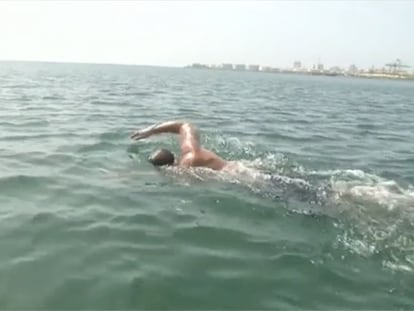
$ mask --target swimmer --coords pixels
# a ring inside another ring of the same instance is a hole
[[[219,171],[228,168],[233,162],[226,161],[213,152],[209,150],[202,148],[199,137],[199,133],[196,127],[190,123],[177,121],[170,121],[151,126],[142,130],[136,132],[131,135],[131,138],[135,140],[141,140],[157,134],[168,133],[178,134],[180,139],[181,153],[180,157],[176,161],[174,154],[170,151],[166,149],[158,149],[148,158],[149,162],[155,166],[175,166],[187,168],[192,167],[204,167]]]
[[[247,167],[238,161],[228,161],[222,158],[213,152],[202,147],[200,143],[199,132],[195,126],[187,122],[174,121],[170,121],[159,124],[156,124],[131,134],[131,138],[135,140],[141,140],[157,134],[168,133],[179,134],[181,153],[179,159],[176,159],[173,153],[166,149],[158,149],[148,158],[149,162],[155,166],[172,166],[184,168],[195,168],[200,167],[222,172],[227,176],[234,177],[238,183],[253,185],[263,189],[266,185],[275,186],[286,194],[293,195],[307,201],[315,200],[317,193],[313,186],[305,181],[277,175],[263,173],[254,169]]]

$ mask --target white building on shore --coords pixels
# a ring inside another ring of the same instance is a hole
[[[254,64],[250,65],[249,64],[248,69],[250,71],[260,71],[260,65],[252,65]]]
[[[242,71],[246,70],[246,65],[244,64],[236,64],[234,67],[235,70]]]
[[[223,70],[233,70],[234,66],[233,68],[233,64],[229,63],[223,63],[221,67]]]

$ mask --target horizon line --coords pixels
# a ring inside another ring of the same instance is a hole
[[[14,59],[0,59],[0,62],[7,63],[5,62],[14,63],[19,63],[17,62],[26,63],[37,63],[60,64],[88,65],[99,65],[122,66],[128,66],[151,67],[174,68],[185,68],[190,67],[195,64],[215,66],[226,64],[236,65],[240,63],[234,63],[224,62],[216,64],[205,63],[197,62],[188,63],[185,65],[160,65],[150,64],[128,63],[107,62],[73,61],[67,61],[45,60],[40,60],[26,59],[22,60]],[[270,65],[264,65],[256,63],[244,63],[245,66],[254,65],[258,66],[262,68],[267,67],[280,69],[283,68],[292,68],[290,67],[279,66],[275,67]],[[330,67],[335,67],[346,68],[339,65],[330,65],[321,63]],[[370,68],[372,67],[377,68],[377,65],[371,65],[371,67],[364,67],[356,66],[362,68]],[[346,66],[354,65],[354,62]],[[410,68],[414,68],[414,66],[409,66]],[[383,65],[379,67],[384,67]]]
[[[0,62],[19,63],[17,62],[24,63],[39,63],[62,64],[66,64],[89,65],[102,65],[125,66],[132,66],[149,67],[153,67],[176,68],[182,68],[186,66],[168,65],[160,65],[132,63],[126,63],[104,62],[100,62],[78,61],[66,61],[44,60],[30,60],[24,59],[26,60],[8,59],[0,59]]]

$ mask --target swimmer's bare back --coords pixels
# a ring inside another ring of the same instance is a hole
[[[178,166],[183,167],[206,167],[215,170],[223,170],[229,162],[223,159],[213,152],[209,150],[202,148],[199,139],[199,133],[196,127],[188,122],[174,121],[171,121],[151,126],[142,130],[138,131],[131,135],[131,138],[135,140],[140,140],[157,134],[170,133],[179,134],[181,150],[181,156],[177,163]]]

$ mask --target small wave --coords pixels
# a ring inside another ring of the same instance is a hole
[[[1,127],[2,126],[7,126],[19,128],[24,127],[36,127],[49,126],[50,122],[47,120],[23,120],[25,121],[15,122],[10,122],[8,121],[4,122],[0,122]],[[11,136],[6,136],[3,138],[12,140],[21,138],[22,137],[31,137],[27,135],[13,135]]]
[[[41,98],[44,100],[63,100],[64,98],[64,97],[57,95],[54,95],[50,96],[45,96]]]
[[[0,187],[3,191],[4,190],[8,188],[24,188],[26,187],[35,185],[39,183],[46,182],[50,182],[54,179],[46,176],[41,176],[19,175],[14,175],[12,176],[8,176],[0,177]]]
[[[105,100],[93,100],[89,103],[92,105],[96,105],[97,106],[101,105],[104,106],[108,106],[117,105],[118,103],[114,101],[110,100],[111,101]]]
[[[78,147],[78,151],[82,153],[87,153],[95,151],[99,151],[111,149],[117,147],[118,145],[116,144],[104,141],[100,141],[98,142],[89,144],[79,145]]]
[[[133,96],[144,97],[151,96],[154,94],[150,92],[126,92],[128,93],[124,93],[123,95],[128,96]]]
[[[109,132],[104,132],[99,135],[99,138],[103,141],[119,141],[119,140],[124,138],[127,135],[122,131],[113,131]]]
[[[36,83],[33,83],[29,84],[13,84],[4,86],[5,89],[30,89],[37,88],[39,85]]]

